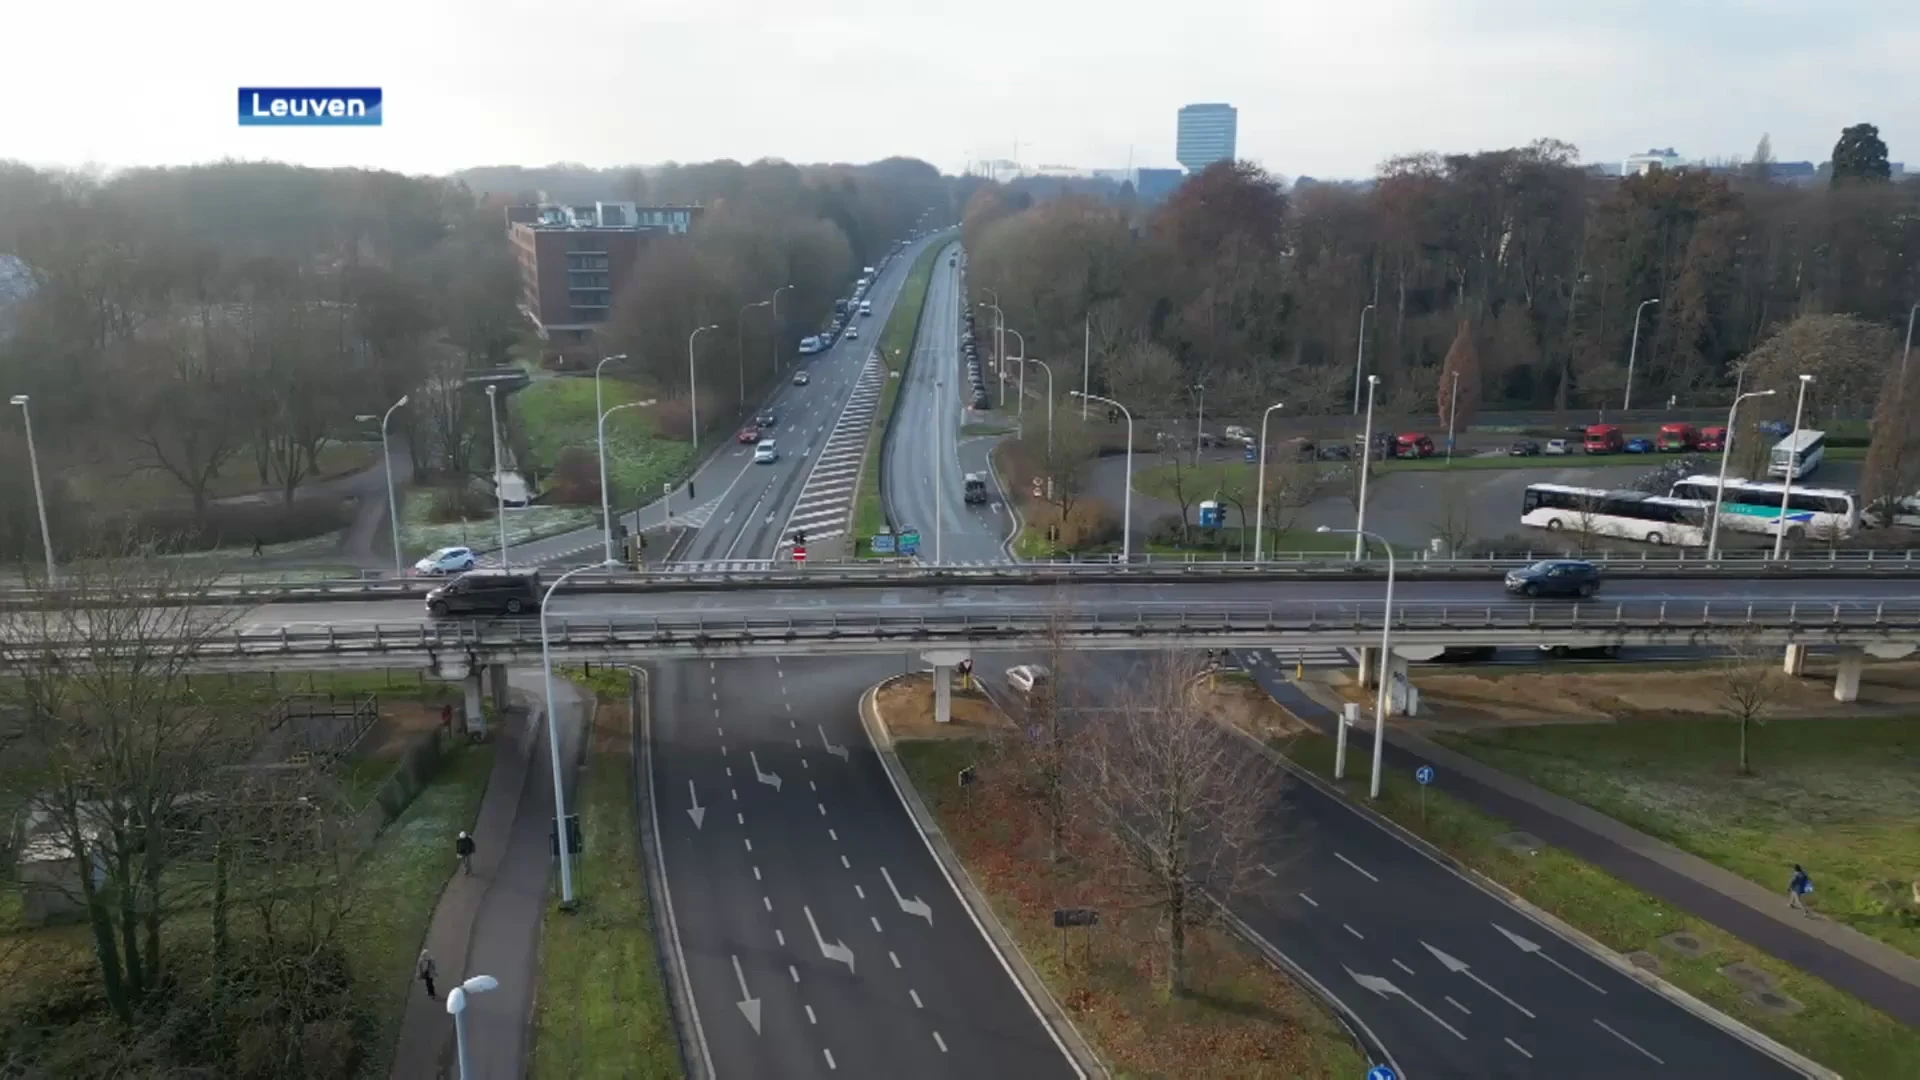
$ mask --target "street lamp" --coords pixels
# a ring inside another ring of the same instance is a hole
[[[467,979],[448,993],[445,1007],[447,1012],[454,1017],[456,1034],[457,1059],[460,1079],[465,1080],[472,1074],[467,1045],[465,1015],[468,995],[492,991],[498,987],[498,982],[493,976],[477,975]]]
[[[1017,388],[1016,422],[1023,422],[1024,408],[1024,367],[1025,355],[1024,336],[1013,328],[1001,326],[1002,333],[1012,334],[1018,339],[1019,353],[1010,359],[1019,366],[1019,380]],[[1004,394],[1006,386],[1006,378],[1003,365],[1000,373],[1002,406],[1004,404]]]
[[[382,415],[380,429],[389,505],[390,525],[396,572],[404,575],[404,565],[398,525],[397,502],[390,452],[388,446],[388,428],[390,419],[394,412],[409,403],[409,395],[403,395]]]
[[[46,568],[47,586],[53,586],[56,578],[55,557],[51,544],[47,510],[37,458],[37,452],[31,423],[30,396],[26,394],[16,394],[11,397],[11,403],[22,410],[26,441],[35,494]]]
[[[562,890],[562,907],[570,910],[575,904],[572,875],[572,861],[566,829],[566,811],[561,761],[562,755],[554,706],[553,671],[547,618],[553,594],[561,584],[574,575],[584,571],[604,568],[604,564],[586,564],[572,569],[558,576],[548,587],[542,599],[539,614],[541,636],[542,664],[546,705],[546,720],[555,812],[556,836],[560,862]]]
[[[1262,529],[1264,522],[1264,501],[1265,491],[1264,478],[1268,452],[1267,445],[1268,423],[1273,412],[1284,408],[1284,403],[1277,402],[1267,407],[1262,416],[1259,449],[1260,458],[1257,474],[1257,497],[1254,554],[1254,562],[1259,563],[1262,558]]]
[[[1353,413],[1358,414],[1363,364],[1366,327],[1368,314],[1375,310],[1376,304],[1370,303],[1363,307],[1360,319],[1359,338],[1356,353],[1355,384],[1353,406]]]
[[[1343,532],[1352,532],[1355,536],[1354,561],[1363,559],[1365,533],[1367,488],[1373,451],[1372,428],[1375,394],[1379,380],[1378,375],[1368,375],[1367,380],[1367,406],[1362,449],[1356,524],[1354,530],[1339,530]]]
[[[605,452],[605,430],[607,417],[624,409],[650,406],[656,403],[655,398],[617,405],[600,413],[597,422],[597,452],[602,500],[605,562],[611,566],[614,562],[612,547],[612,520],[610,514],[610,497]]]
[[[1911,352],[1915,329],[1916,316],[1920,316],[1920,303],[1916,303],[1910,310],[1909,320],[1906,333],[1901,365],[1901,373],[1903,381]]]
[[[688,337],[689,394],[692,449],[697,454],[699,447],[699,434],[697,404],[697,384],[694,364],[695,358],[695,341],[699,333],[718,329],[717,323],[696,328]]]
[[[1459,370],[1450,372],[1452,382],[1450,394],[1446,456],[1446,461],[1450,465],[1454,450],[1457,415],[1457,406],[1459,383]]]
[[[1022,372],[1026,363],[1031,363],[1042,367],[1047,376],[1048,394],[1047,425],[1047,460],[1051,467],[1053,443],[1054,389],[1054,378],[1049,365],[1045,362],[1038,359],[1027,359],[1023,357]]]
[[[1131,504],[1133,469],[1133,450],[1134,444],[1133,419],[1129,410],[1123,405],[1113,399],[1084,392],[1069,391],[1088,400],[1099,401],[1120,411],[1126,417],[1127,439],[1125,474],[1125,492],[1123,498],[1123,562],[1130,563],[1131,547]]]
[[[1205,388],[1203,384],[1197,382],[1189,388],[1190,394],[1194,395],[1196,402],[1196,436],[1193,456],[1196,470],[1201,462],[1201,446],[1204,434],[1204,394]]]
[[[489,405],[493,452],[493,467],[499,537],[500,564],[503,569],[509,565],[508,558],[507,535],[505,525],[503,480],[497,408],[498,385],[490,383],[485,387]]]
[[[1776,537],[1772,555],[1774,561],[1782,558],[1787,527],[1787,518],[1792,482],[1802,456],[1798,448],[1797,435],[1801,429],[1806,389],[1815,380],[1812,374],[1800,374],[1799,385],[1794,424],[1789,437],[1791,449],[1787,457],[1783,485],[1780,514],[1776,524]]]
[[[1370,538],[1380,542],[1386,551],[1389,565],[1386,583],[1380,653],[1376,669],[1379,684],[1375,704],[1375,723],[1369,798],[1377,800],[1380,794],[1383,762],[1384,722],[1391,682],[1391,619],[1396,569],[1395,556],[1391,545],[1379,536],[1360,529],[1350,530],[1333,529],[1324,525],[1317,528],[1320,533],[1353,533],[1361,543]],[[1335,778],[1344,778],[1345,723],[1339,723],[1339,736],[1337,740]]]
[[[795,288],[790,284],[784,284],[776,289],[770,298],[772,306],[771,316],[774,321],[773,346],[773,356],[772,373],[777,376],[779,370],[780,348],[782,335],[778,302],[781,292]]]
[[[1090,390],[1091,325],[1090,310],[1084,318],[1083,331],[1083,393]],[[1083,396],[1081,418],[1083,426],[1087,418],[1087,410],[1088,404]]]
[[[1623,412],[1630,409],[1632,381],[1637,351],[1637,344],[1640,333],[1641,317],[1647,307],[1660,303],[1660,299],[1656,297],[1642,301],[1636,310],[1624,398],[1622,407]]]
[[[1717,557],[1717,539],[1724,496],[1724,489],[1736,431],[1737,413],[1740,403],[1750,398],[1773,396],[1777,391],[1768,389],[1760,391],[1737,394],[1729,410],[1726,432],[1721,447],[1722,459],[1716,485],[1716,495],[1708,537],[1707,558],[1711,560]]]
[[[746,314],[750,309],[772,306],[772,299],[742,305],[737,323],[737,345],[739,372],[739,401],[744,405],[746,391],[744,377],[744,327]]]
[[[595,412],[597,417],[604,409],[601,386],[601,376],[602,370],[608,363],[616,361],[624,361],[628,358],[626,354],[616,354],[602,358],[596,365],[594,370]]]
[[[996,371],[1000,373],[1000,404],[1004,408],[1004,363],[1005,359],[1004,348],[1004,314],[1000,306],[996,290],[983,286],[981,291],[993,294],[995,300],[990,304],[981,301],[978,306],[982,308],[991,308],[995,314],[995,333],[994,356]]]

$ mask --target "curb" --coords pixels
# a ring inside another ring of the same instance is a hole
[[[997,457],[1000,444],[996,444],[988,450],[987,459],[988,467],[993,476],[996,489],[1000,492],[1011,528],[1001,543],[1001,549],[1010,562],[1018,563],[1022,561],[1014,552],[1013,546],[1025,527],[1023,516],[1004,479]]]
[[[880,690],[909,675],[895,675],[867,689],[860,698],[858,711],[862,725],[900,801],[961,902],[992,949],[1014,977],[1023,994],[1083,1078],[1109,1079],[1112,1075],[1017,946],[954,851],[898,759],[891,734],[878,713],[877,696]]]
[[[1703,1021],[1807,1077],[1823,1080],[1842,1080],[1840,1074],[1817,1063],[1709,1005],[1651,972],[1638,968],[1614,950],[1434,845],[1385,815],[1355,800],[1341,789],[1238,727],[1224,724],[1227,729],[1262,752],[1292,776],[1315,788],[1434,862],[1531,919],[1575,947]]]

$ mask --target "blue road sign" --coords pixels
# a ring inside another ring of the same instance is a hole
[[[893,553],[895,549],[895,537],[889,533],[883,533],[872,536],[870,543],[870,550],[875,553]]]
[[[1243,459],[1245,463],[1252,464],[1257,463],[1258,459],[1258,452],[1255,446],[1250,445],[1245,448]]]
[[[1416,773],[1416,779],[1420,784],[1425,785],[1430,784],[1434,777],[1434,769],[1430,766],[1424,765],[1417,768]]]
[[[909,556],[916,555],[919,549],[921,537],[917,530],[908,530],[898,535],[898,549],[900,554]]]
[[[1375,1065],[1369,1069],[1366,1080],[1397,1080],[1397,1073],[1388,1065]]]

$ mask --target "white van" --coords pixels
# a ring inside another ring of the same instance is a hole
[[[871,301],[863,301],[860,305],[860,314],[864,317],[872,315],[872,305]]]

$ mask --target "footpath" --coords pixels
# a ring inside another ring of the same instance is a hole
[[[1384,768],[1411,770],[1428,763],[1447,775],[1446,793],[1537,837],[1678,908],[1686,910],[1742,940],[1857,997],[1906,1024],[1920,1026],[1920,960],[1832,920],[1793,911],[1786,902],[1784,869],[1781,890],[1770,890],[1598,812],[1411,733],[1395,730],[1389,723]],[[1248,672],[1283,708],[1332,737],[1338,717],[1330,693],[1312,684],[1294,683],[1271,664],[1255,663]],[[1369,722],[1350,731],[1349,753],[1364,761],[1373,748]]]
[[[446,993],[472,975],[487,974],[499,981],[498,990],[468,996],[466,1024],[473,1080],[517,1080],[526,1074],[533,1006],[540,973],[539,948],[545,909],[556,888],[557,865],[550,848],[553,802],[542,676],[538,670],[512,670],[508,676],[517,700],[536,703],[534,708],[516,707],[498,724],[495,763],[472,833],[477,843],[472,875],[461,873],[453,853],[454,836],[444,839],[450,877],[434,911],[425,944],[437,963],[439,999],[429,1000],[417,978],[411,986],[390,1076],[395,1080],[434,1080],[456,1076],[453,1018],[445,1010]],[[553,684],[569,810],[591,701],[572,681],[556,677]]]

